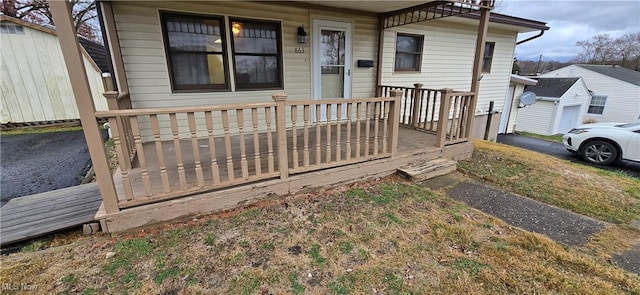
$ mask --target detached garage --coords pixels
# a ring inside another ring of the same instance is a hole
[[[540,78],[535,86],[527,86],[524,90],[535,93],[537,98],[535,103],[519,110],[517,122],[515,128],[518,131],[522,131],[545,135],[562,134],[582,123],[584,112],[588,106],[590,99],[590,93],[582,79],[583,78]]]

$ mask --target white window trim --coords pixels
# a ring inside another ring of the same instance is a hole
[[[609,96],[607,95],[592,95],[587,106],[586,115],[591,116],[604,116]],[[595,113],[591,113],[590,114],[589,109],[592,105],[591,102],[594,97],[604,97],[605,99],[604,103],[602,106],[602,113],[600,114]]]

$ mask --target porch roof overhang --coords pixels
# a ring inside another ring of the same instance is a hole
[[[354,10],[359,10],[378,14],[382,20],[382,28],[384,29],[446,17],[466,14],[474,12],[479,12],[481,8],[492,9],[494,4],[494,0],[433,0],[411,1],[321,1],[315,0],[307,1],[301,0],[300,2],[316,5],[329,6],[343,9]]]

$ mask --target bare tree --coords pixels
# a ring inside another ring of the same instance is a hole
[[[55,25],[49,7],[49,0],[2,0],[1,10],[4,14],[38,24],[46,24]],[[97,17],[96,5],[93,0],[69,0],[72,10],[72,15],[76,31],[81,35],[93,40],[99,39],[99,28],[96,21]]]
[[[640,31],[635,33],[630,33],[626,34],[619,38],[614,41],[614,45],[618,54],[618,59],[621,66],[638,71],[640,71]]]
[[[576,45],[581,48],[581,53],[572,61],[576,63],[599,64],[617,64],[630,69],[636,70],[640,70],[640,32],[629,33],[615,39],[608,34],[600,34],[595,36],[590,39],[577,42]]]

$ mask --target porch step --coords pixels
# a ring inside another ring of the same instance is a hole
[[[452,160],[439,158],[441,159],[430,160],[428,161],[420,161],[413,163],[408,164],[397,169],[399,174],[404,177],[410,180],[415,181],[420,181],[432,178],[450,173],[457,169],[457,162]]]

